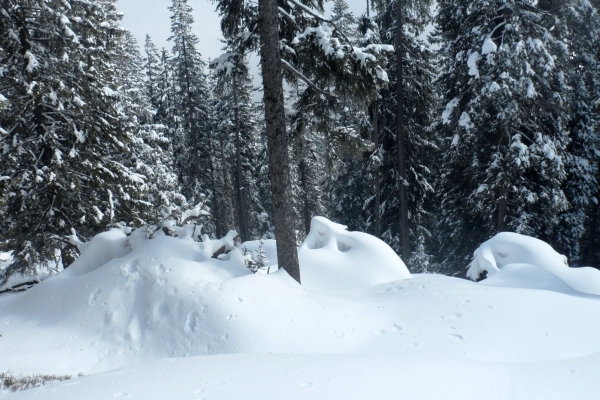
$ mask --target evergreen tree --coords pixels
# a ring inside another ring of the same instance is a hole
[[[173,74],[175,96],[174,103],[178,118],[178,122],[173,139],[175,143],[176,166],[180,179],[183,193],[190,201],[197,202],[200,193],[204,193],[209,184],[209,179],[205,172],[210,170],[210,158],[207,133],[210,129],[207,125],[209,110],[209,91],[205,71],[205,64],[197,49],[198,39],[192,31],[193,18],[192,9],[185,0],[173,0],[171,7],[171,28],[172,36],[168,39],[173,42],[173,57],[171,63]]]
[[[2,251],[13,251],[14,261],[2,277],[3,282],[12,273],[31,273],[61,251],[63,264],[68,266],[76,251],[61,238],[75,230],[84,236],[91,236],[109,225],[120,221],[142,223],[145,213],[142,200],[147,190],[144,176],[120,162],[131,140],[127,130],[128,119],[116,94],[111,43],[121,35],[111,2],[90,1],[69,3],[62,1],[25,0],[4,2],[0,20],[0,43],[3,71],[0,79],[3,101],[0,112],[1,139],[4,153],[0,159],[2,222]]]
[[[585,258],[589,262],[594,262],[589,250],[594,247],[594,215],[597,211],[597,201],[600,188],[598,181],[598,164],[600,149],[599,119],[593,105],[600,100],[600,93],[596,92],[600,82],[598,49],[600,45],[600,21],[597,12],[589,2],[580,0],[562,2],[558,8],[550,7],[559,12],[560,17],[566,21],[570,55],[567,81],[571,89],[570,104],[570,142],[567,149],[568,153],[565,162],[568,177],[565,182],[565,194],[570,204],[569,210],[561,215],[561,221],[556,234],[556,246],[562,253],[567,255],[572,262],[582,262]]]
[[[562,187],[565,179],[568,137],[567,88],[568,54],[562,36],[564,23],[534,2],[477,0],[473,1],[441,1],[438,22],[443,40],[441,72],[438,83],[442,86],[444,110],[437,126],[443,135],[444,144],[441,186],[440,252],[445,255],[444,265],[450,269],[464,266],[465,260],[479,244],[497,232],[508,230],[537,237],[548,242],[559,221],[558,216],[569,207]]]
[[[391,82],[388,90],[382,92],[379,106],[381,133],[381,203],[382,238],[398,251],[413,270],[418,271],[425,267],[421,261],[427,259],[433,246],[431,235],[433,220],[432,210],[433,186],[431,170],[436,166],[436,149],[434,133],[430,130],[435,104],[433,81],[435,74],[434,56],[431,51],[428,38],[423,36],[424,29],[431,20],[430,2],[392,2],[388,8],[381,11],[382,36],[389,42],[396,42],[397,51],[400,43],[402,53],[391,62],[388,74]],[[404,178],[399,168],[399,147],[398,124],[403,124],[404,159],[405,169]],[[402,38],[398,40],[398,4],[402,6]],[[406,210],[402,209],[402,188],[406,189]],[[397,223],[399,217],[407,219],[405,229]],[[415,250],[407,251],[401,250],[406,246]],[[399,59],[403,67],[398,71]],[[399,84],[399,71],[402,75],[402,80]],[[398,114],[401,105],[402,119]],[[403,101],[399,105],[400,94]],[[403,239],[406,235],[408,243]]]

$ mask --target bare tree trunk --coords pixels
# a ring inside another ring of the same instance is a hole
[[[310,230],[311,222],[311,215],[308,204],[309,201],[308,196],[307,184],[306,167],[305,162],[302,160],[299,165],[299,169],[300,179],[302,187],[303,193],[303,202],[302,213],[305,233],[307,236]]]
[[[599,268],[597,256],[597,244],[596,237],[598,233],[598,225],[600,221],[600,204],[596,204],[592,209],[590,218],[589,235],[589,239],[587,253],[587,262],[592,264],[593,267]],[[595,198],[600,199],[600,190]]]
[[[374,171],[375,207],[375,236],[379,238],[381,237],[381,217],[380,212],[381,200],[380,177],[380,169],[378,165]],[[373,139],[375,150],[375,154],[379,155],[379,142],[378,119],[378,103],[376,98],[372,104],[373,114]]]
[[[222,172],[225,189],[226,200],[227,210],[227,224],[229,230],[235,230],[235,221],[234,216],[232,196],[231,189],[232,186],[229,178],[229,174],[224,149],[225,146],[223,137],[221,134],[220,141],[220,150],[222,166]]]
[[[507,187],[503,184],[499,189],[498,203],[497,210],[497,221],[496,232],[503,232],[507,230],[506,218],[508,211],[508,201],[509,193]]]
[[[213,160],[212,154],[214,154],[213,140],[211,136],[208,141],[211,157],[209,157],[210,163],[210,171],[213,193],[214,207],[213,205],[214,211],[213,216],[215,220],[215,224],[216,232],[217,237],[222,237],[226,234],[221,228],[221,223],[220,225],[221,218],[220,207],[219,202],[216,196],[218,192],[217,181],[217,172]]]
[[[408,218],[408,182],[407,178],[406,159],[407,134],[405,125],[404,114],[403,66],[403,17],[402,13],[403,1],[397,0],[397,7],[396,57],[397,65],[397,134],[398,156],[398,170],[401,181],[400,192],[400,204],[401,210],[399,219],[402,246],[401,251],[401,258],[406,262],[410,257],[410,248]]]
[[[261,63],[263,80],[266,128],[268,141],[269,167],[277,244],[278,260],[278,266],[286,270],[290,276],[300,283],[300,273],[294,225],[288,146],[288,135],[286,131],[282,75],[282,67],[279,48],[279,30],[277,0],[259,0],[259,19]]]
[[[241,132],[239,119],[238,86],[236,78],[236,71],[234,71],[233,76],[234,111],[234,116],[236,128],[236,154],[237,176],[236,186],[238,201],[238,212],[241,241],[243,242],[249,240],[247,213],[245,201],[243,182],[241,148]],[[238,61],[236,57],[236,68]]]

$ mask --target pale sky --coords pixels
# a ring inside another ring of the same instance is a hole
[[[122,22],[124,27],[132,32],[138,39],[140,46],[143,46],[145,35],[149,33],[158,48],[164,47],[171,49],[171,43],[166,41],[170,34],[170,13],[168,8],[171,4],[171,0],[119,0],[117,4],[118,9],[126,14]],[[194,30],[200,41],[199,50],[206,61],[218,57],[221,53],[222,43],[218,40],[221,39],[219,18],[215,11],[215,4],[208,0],[188,0],[188,4],[193,8],[195,21]],[[358,16],[366,9],[366,0],[348,0],[352,12]]]

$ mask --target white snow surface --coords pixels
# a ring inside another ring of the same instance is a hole
[[[348,232],[346,227],[332,222],[323,217],[314,217],[311,222],[311,229],[305,240],[299,249],[299,258],[302,266],[301,273],[302,286],[310,290],[327,291],[332,291],[363,288],[382,283],[410,278],[410,273],[398,255],[384,242],[370,235],[360,232]]]
[[[497,264],[499,271],[480,283],[433,274],[409,274],[397,255],[375,238],[348,230],[323,218],[315,218],[309,235],[299,250],[303,283],[301,287],[282,270],[267,275],[250,273],[236,248],[218,260],[210,257],[210,251],[231,243],[231,237],[206,243],[195,242],[190,234],[178,239],[160,233],[150,240],[142,228],[129,235],[119,228],[100,235],[87,243],[77,263],[23,293],[0,295],[0,370],[14,373],[84,374],[85,376],[14,394],[0,394],[8,399],[167,399],[398,399],[457,399],[593,399],[600,390],[600,323],[600,298],[571,288],[549,268],[544,269],[535,263],[541,250],[552,261],[559,256],[525,239],[505,257],[507,264]],[[276,261],[275,241],[263,241],[268,260]],[[255,251],[259,241],[241,245]],[[491,246],[492,256],[499,256],[497,247]]]
[[[492,278],[498,271],[502,271],[507,266],[512,266],[509,271],[513,272],[517,268],[513,266],[523,264],[539,268],[553,275],[572,288],[579,292],[596,295],[600,295],[600,271],[590,267],[578,268],[570,268],[566,257],[558,253],[549,245],[541,240],[511,232],[502,232],[482,244],[474,253],[474,259],[470,265],[467,276],[476,281],[484,270]]]

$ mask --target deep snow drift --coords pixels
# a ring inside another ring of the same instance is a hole
[[[590,294],[600,295],[600,272],[592,267],[576,268],[569,268],[566,256],[558,254],[549,244],[537,239],[510,232],[501,232],[483,244],[474,252],[474,259],[471,263],[467,272],[467,276],[476,281],[484,270],[489,278],[505,267],[512,271],[520,264],[520,269],[541,269],[553,275],[577,291]],[[498,282],[501,277],[494,279]]]
[[[83,246],[83,254],[74,265],[22,294],[0,294],[0,370],[17,373],[86,374],[81,378],[11,395],[6,398],[104,399],[119,395],[137,399],[324,398],[396,398],[403,392],[410,398],[511,399],[592,398],[600,389],[596,376],[600,371],[600,298],[574,290],[573,280],[566,283],[533,251],[506,249],[493,243],[476,254],[477,266],[491,264],[490,251],[498,271],[480,283],[437,275],[410,275],[401,260],[382,242],[365,234],[352,232],[323,218],[316,218],[309,236],[299,250],[304,286],[300,286],[284,272],[253,274],[245,267],[243,254],[233,247],[233,237],[197,243],[192,229],[183,229],[176,238],[159,233],[149,240],[144,229],[129,234],[117,229],[104,233]],[[265,241],[267,260],[276,261],[274,241]],[[216,260],[210,256],[223,245],[232,251]],[[255,251],[260,243],[250,241],[242,246]],[[519,251],[529,254],[528,258],[519,258]]]

